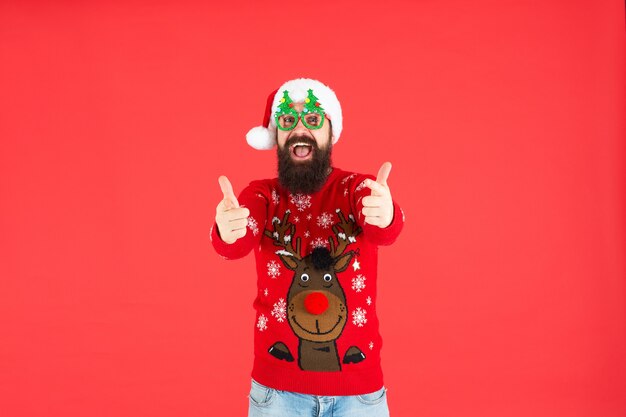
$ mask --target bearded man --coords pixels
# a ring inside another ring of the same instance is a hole
[[[256,149],[271,149],[277,144],[278,178],[253,181],[236,197],[228,179],[222,175],[218,180],[223,196],[216,209],[215,223],[211,230],[211,240],[216,252],[226,259],[240,258],[255,250],[258,292],[254,304],[256,312],[254,346],[255,355],[249,399],[249,417],[262,416],[326,415],[335,417],[350,416],[389,416],[389,411],[380,362],[381,340],[376,313],[377,246],[393,244],[405,224],[403,212],[392,198],[387,181],[391,167],[389,162],[383,163],[376,177],[345,171],[332,166],[331,153],[342,132],[343,121],[340,103],[332,90],[319,81],[301,78],[286,82],[268,97],[263,126],[253,128],[246,136],[248,143]]]

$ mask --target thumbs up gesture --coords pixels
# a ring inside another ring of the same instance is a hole
[[[371,195],[367,196],[362,199],[363,206],[362,213],[365,217],[364,222],[383,228],[389,226],[392,222],[394,213],[393,202],[387,180],[392,166],[390,162],[385,162],[379,170],[376,181],[367,179],[365,184],[371,191]]]
[[[221,239],[226,243],[231,244],[237,240],[245,236],[247,229],[247,224],[250,211],[244,207],[240,207],[230,182],[226,176],[220,176],[218,180],[220,187],[224,197],[217,206],[215,219]]]

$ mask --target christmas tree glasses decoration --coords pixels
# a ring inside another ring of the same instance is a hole
[[[303,112],[297,112],[294,108],[294,104],[289,95],[287,90],[284,91],[277,110],[275,114],[276,125],[280,130],[287,131],[294,129],[300,118],[307,129],[319,129],[323,126],[324,118],[324,110],[321,106],[317,98],[313,93],[312,89],[309,89],[307,98],[305,98]]]

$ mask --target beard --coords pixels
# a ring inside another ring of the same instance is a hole
[[[279,183],[293,194],[300,193],[311,194],[321,189],[327,178],[331,165],[332,144],[329,137],[328,145],[324,149],[319,148],[316,141],[304,136],[297,136],[289,139],[283,148],[277,147],[278,167],[278,175]],[[304,162],[294,162],[291,156],[290,145],[296,142],[304,142],[312,147],[312,159]]]

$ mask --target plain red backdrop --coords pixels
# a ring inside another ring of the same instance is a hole
[[[251,366],[255,286],[252,255],[239,262],[224,262],[210,247],[208,233],[220,195],[217,176],[228,175],[238,193],[250,180],[275,176],[275,153],[255,151],[244,142],[245,131],[261,122],[267,94],[287,79],[309,75],[334,87],[344,105],[345,129],[333,155],[337,167],[375,174],[386,159],[394,163],[388,184],[408,219],[397,244],[380,250],[380,307],[383,363],[392,416],[458,416],[621,417],[626,415],[625,190],[624,2],[620,1],[335,1],[308,2],[68,2],[3,1],[0,13],[0,416],[245,416]]]

